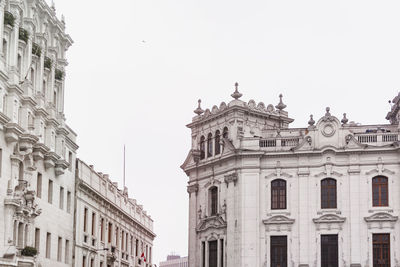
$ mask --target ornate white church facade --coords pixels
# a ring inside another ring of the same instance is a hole
[[[265,105],[251,100],[247,103],[240,100],[241,95],[236,84],[236,91],[232,94],[233,100],[203,111],[200,106],[195,111],[196,115],[188,126],[192,131],[192,147],[182,167],[188,176],[189,210],[189,266],[198,267],[275,267],[366,266],[377,267],[400,266],[400,222],[398,218],[400,211],[400,150],[399,135],[400,95],[393,99],[392,108],[386,117],[390,123],[382,125],[362,125],[349,122],[345,115],[338,120],[327,107],[325,116],[315,121],[311,115],[307,128],[290,128],[291,119],[285,110],[286,106],[281,99],[278,105]]]

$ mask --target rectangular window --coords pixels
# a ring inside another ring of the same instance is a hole
[[[39,253],[40,247],[40,230],[39,228],[35,228],[35,247]]]
[[[152,247],[150,247],[149,250],[149,262],[151,265],[152,261]],[[223,267],[222,265],[221,267]]]
[[[220,251],[221,263],[221,267],[224,267],[224,240],[222,240],[224,239],[220,240],[220,245],[221,253]]]
[[[203,240],[202,245],[202,267],[205,267],[206,259],[206,252],[205,243]]]
[[[123,230],[122,233],[121,246],[121,250],[124,251],[125,251],[125,234]]]
[[[287,237],[285,236],[271,236],[270,249],[270,254],[271,260],[270,258],[271,263],[271,267],[287,267]]]
[[[82,261],[82,267],[86,267],[86,256],[83,256]]]
[[[96,215],[93,211],[92,213],[92,219],[91,232],[92,236],[95,236],[96,228],[95,230],[96,222]]]
[[[115,244],[116,248],[120,249],[119,248],[119,228],[117,227],[115,227]]]
[[[38,172],[37,175],[37,197],[40,198],[42,197],[42,174]]]
[[[53,196],[53,181],[51,180],[49,180],[48,187],[48,203],[52,204]]]
[[[87,225],[88,209],[86,208],[84,208],[84,220],[83,225],[84,231],[86,234],[87,230]]]
[[[388,178],[379,176],[372,179],[372,188],[373,206],[376,207],[387,207],[389,198],[388,197],[389,193],[388,188]]]
[[[125,238],[125,250],[128,254],[129,253],[128,250],[128,243],[129,237],[128,233],[126,233]]]
[[[218,257],[218,245],[217,241],[210,241],[208,242],[209,250],[209,261],[208,259],[209,264],[208,267],[217,267]]]
[[[72,171],[73,157],[73,155],[71,151],[69,151],[68,159],[69,165],[68,169],[70,170],[68,171]]]
[[[112,243],[112,225],[110,222],[108,225],[108,243]]]
[[[90,263],[90,267],[95,267],[94,264],[94,260],[95,259],[91,258]]]
[[[103,243],[104,241],[104,218],[101,218],[100,222],[101,221],[100,229],[101,227],[101,234],[100,238]]]
[[[65,243],[65,263],[68,264],[69,264],[69,260],[70,256],[69,255],[70,251],[70,247],[69,240],[66,240]]]
[[[71,213],[71,192],[67,191],[67,212],[70,213]]]
[[[133,257],[134,253],[134,249],[133,236],[131,236],[131,240],[130,244],[131,242],[130,246],[131,244],[130,251],[131,249],[131,254]]]
[[[60,237],[58,237],[58,244],[57,257],[57,261],[61,261],[60,262],[62,261],[62,238]]]
[[[59,202],[59,208],[62,209],[64,208],[64,188],[62,187],[60,187],[60,191]]]
[[[139,247],[139,241],[137,238],[136,240],[135,255],[137,258],[139,251],[138,253]]]
[[[46,258],[50,259],[51,253],[51,234],[49,233],[47,233],[46,238]]]
[[[321,266],[339,267],[338,266],[338,235],[321,235]]]
[[[390,267],[391,263],[390,262],[390,234],[373,234],[373,267]]]

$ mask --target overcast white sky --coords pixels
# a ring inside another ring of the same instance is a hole
[[[66,79],[66,114],[69,124],[78,133],[79,157],[103,173],[109,173],[112,179],[122,183],[123,143],[127,145],[127,177],[130,196],[139,200],[154,219],[157,237],[154,243],[155,262],[162,260],[172,251],[187,256],[187,236],[188,196],[186,190],[187,177],[180,168],[190,148],[190,131],[184,126],[191,121],[198,97],[203,99],[203,109],[230,99],[235,81],[239,82],[243,100],[253,99],[277,105],[279,93],[283,92],[288,114],[296,120],[291,126],[305,127],[311,113],[317,119],[324,114],[326,105],[331,107],[331,113],[341,118],[346,111],[349,119],[365,124],[382,123],[389,108],[388,100],[396,95],[400,86],[400,0],[340,0],[332,1],[310,0],[241,1],[233,0],[56,0],[57,15],[65,14],[68,32],[75,41],[68,54],[69,63]]]

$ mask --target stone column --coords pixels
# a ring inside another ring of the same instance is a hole
[[[197,214],[197,194],[199,189],[199,185],[197,183],[188,186],[187,191],[189,194],[189,241],[188,256],[189,266],[198,266],[198,261],[199,263],[198,256],[198,252],[202,249],[199,249],[198,244],[196,229],[198,217]]]
[[[5,205],[4,216],[4,221],[5,229],[3,229],[4,231],[4,244],[5,246],[9,246],[12,245],[13,239],[14,227],[13,216],[15,211],[15,207],[13,205],[7,204]]]
[[[309,186],[313,186],[311,182],[310,184],[309,171],[299,170],[298,175],[298,194],[299,198],[298,217],[298,243],[299,267],[308,267],[311,262],[310,253],[309,254],[310,246],[310,242],[313,242],[313,238],[310,234],[310,225],[312,221],[309,214],[309,205],[310,201],[309,196]]]
[[[351,259],[350,266],[353,267],[361,267],[361,235],[360,228],[363,227],[362,222],[362,218],[360,212],[360,170],[358,166],[356,167],[352,167],[348,170],[349,176],[349,202],[350,214],[349,218],[350,230],[350,261]]]
[[[237,173],[233,173],[225,176],[225,182],[227,187],[226,198],[226,221],[227,225],[226,236],[226,248],[225,248],[227,256],[226,261],[226,266],[236,266],[236,263],[234,261],[234,257],[235,253],[234,249],[235,241],[234,237],[235,233],[235,204],[234,193],[238,177]]]

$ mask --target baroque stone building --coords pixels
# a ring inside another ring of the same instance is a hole
[[[94,171],[93,166],[89,166],[80,160],[77,160],[76,173],[76,229],[75,266],[92,267],[122,267],[135,266],[152,267],[152,243],[155,237],[153,230],[153,221],[144,209],[142,205],[139,205],[135,199],[129,198],[126,186],[123,190],[118,189],[118,184],[110,180],[108,175]]]
[[[64,107],[64,69],[67,64],[65,52],[72,43],[71,38],[65,32],[65,23],[57,19],[54,7],[50,7],[43,1],[2,1],[0,3],[0,151],[1,155],[0,188],[0,266],[67,266],[72,264],[73,235],[74,163],[77,146],[75,140],[77,135],[65,124]],[[24,247],[36,247],[39,253],[35,258],[26,256],[23,252]]]
[[[54,267],[82,265],[83,256],[105,266],[151,266],[143,261],[135,254],[142,250],[151,259],[151,247],[154,236],[152,229],[152,220],[134,200],[129,198],[125,189],[122,193],[108,178],[97,173],[76,158],[77,145],[75,132],[67,125],[64,113],[64,80],[67,63],[65,53],[72,43],[72,39],[65,32],[65,23],[62,17],[60,21],[56,16],[54,4],[50,6],[43,0],[0,0],[0,219],[0,266],[48,266]],[[112,232],[116,239],[129,241],[125,237],[139,239],[139,248],[132,254],[132,245],[120,244],[113,240],[114,244],[103,243],[99,234],[101,218],[113,224]],[[88,232],[81,229],[83,209],[76,210],[77,206],[91,212],[97,216],[92,222],[95,227]],[[96,255],[102,247],[109,249],[106,254]],[[79,198],[76,202],[76,192]]]
[[[250,267],[273,266],[400,266],[400,223],[398,219],[400,208],[399,120],[400,116],[400,95],[393,99],[392,108],[386,117],[390,123],[381,125],[362,125],[349,122],[345,114],[340,120],[327,108],[324,116],[315,121],[311,115],[307,128],[290,128],[291,119],[285,109],[281,95],[279,104],[275,106],[253,101],[243,102],[236,83],[233,100],[203,111],[200,106],[195,111],[196,115],[188,126],[192,131],[192,147],[182,167],[188,176],[189,210],[189,265],[195,267],[206,267],[243,266]]]

